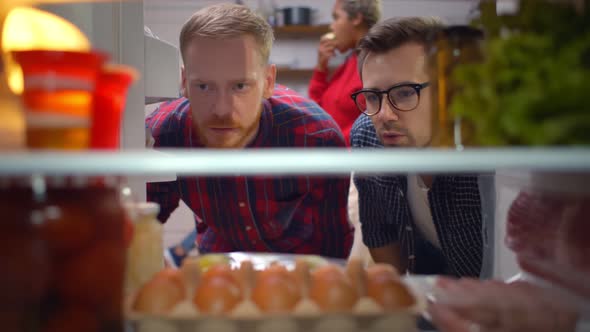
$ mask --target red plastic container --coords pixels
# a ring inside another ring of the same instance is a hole
[[[23,101],[26,113],[27,138],[27,147],[32,148],[79,150],[88,148],[91,110],[97,75],[107,58],[106,54],[94,51],[88,52],[36,50],[13,52],[14,59],[19,63],[23,71],[24,82]]]
[[[97,78],[97,82],[93,100],[90,142],[90,148],[95,149],[118,149],[120,142],[120,129],[122,116],[125,106],[128,88],[135,80],[137,76],[136,71],[129,67],[121,65],[111,66],[104,67]]]

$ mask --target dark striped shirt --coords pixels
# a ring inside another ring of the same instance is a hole
[[[433,221],[440,241],[446,272],[453,275],[478,277],[481,271],[483,254],[481,205],[477,175],[436,175],[428,197]],[[359,193],[359,212],[364,243],[371,249],[397,243],[402,249],[403,259],[407,259],[409,272],[418,272],[415,266],[428,264],[429,257],[421,256],[418,247],[422,248],[427,241],[421,233],[413,220],[407,196],[407,176],[374,174],[367,175],[355,174],[354,181]],[[377,136],[369,116],[361,115],[355,123],[351,132],[351,147],[356,148],[384,148]]]
[[[176,181],[148,184],[147,189],[148,200],[160,203],[161,211],[158,217],[164,223],[182,199],[195,214],[198,234],[197,239],[200,253],[240,251],[263,252],[283,252],[321,255],[342,258],[348,255],[352,245],[353,231],[347,220],[346,209],[349,177],[291,176],[261,176],[204,177],[179,177]],[[343,136],[334,120],[315,103],[298,95],[292,90],[278,86],[272,97],[264,101],[259,131],[255,139],[247,148],[270,148],[345,147]],[[146,126],[150,128],[154,137],[156,148],[172,147],[203,148],[191,134],[191,104],[184,98],[162,105],[146,119]]]

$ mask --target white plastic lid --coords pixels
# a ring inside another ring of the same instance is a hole
[[[160,207],[158,203],[152,202],[141,202],[137,203],[134,203],[130,205],[131,209],[140,217],[145,216],[154,216],[158,214],[160,210]]]

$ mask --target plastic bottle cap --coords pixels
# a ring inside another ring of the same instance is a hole
[[[141,202],[134,204],[133,208],[139,216],[147,216],[156,215],[160,212],[160,207],[158,203],[152,202]]]

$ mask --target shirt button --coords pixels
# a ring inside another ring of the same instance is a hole
[[[411,226],[407,226],[405,227],[406,231],[411,232],[412,231],[412,227]]]
[[[243,202],[239,202],[239,207],[241,207],[241,208],[245,207],[246,204]]]
[[[249,231],[251,230],[251,226],[246,226],[246,230]]]
[[[257,241],[255,239],[254,241],[253,239],[252,244],[256,245]]]
[[[408,257],[409,260],[414,260],[415,258],[415,256],[413,255],[411,255],[409,256]]]

